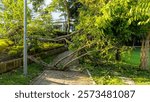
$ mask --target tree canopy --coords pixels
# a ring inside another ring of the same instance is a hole
[[[87,49],[83,51],[87,52],[92,50],[98,52],[96,55],[94,52],[93,58],[100,57],[97,59],[101,59],[101,57],[103,57],[102,59],[115,59],[115,54],[117,54],[118,53],[118,49],[120,50],[119,52],[120,54],[125,52],[124,51],[126,50],[125,43],[126,42],[130,40],[132,35],[134,34],[136,36],[142,35],[144,37],[147,32],[147,25],[149,25],[149,9],[150,9],[148,1],[140,0],[137,1],[133,0],[106,0],[108,1],[102,0],[79,0],[83,5],[82,9],[80,11],[79,22],[79,26],[78,24],[77,29],[85,29],[83,33],[74,36],[73,42],[71,46],[73,48],[79,49],[79,48],[84,46],[87,45]],[[90,44],[94,42],[95,44],[91,46]]]
[[[46,7],[43,7],[44,3],[44,0],[30,0],[30,4],[31,2],[35,11],[36,12],[40,12],[38,17],[35,19],[31,19],[31,11],[28,7],[28,19],[29,35],[37,35],[43,37],[47,37],[51,38],[52,36],[51,17],[52,19],[50,12],[58,10],[62,12],[65,17],[67,21],[67,26],[66,30],[69,36],[71,18],[72,19],[76,19],[78,22],[76,26],[76,30],[81,30],[83,31],[73,35],[70,39],[69,45],[71,49],[77,50],[79,52],[79,56],[86,55],[90,55],[85,58],[93,62],[100,63],[104,62],[120,60],[120,55],[126,51],[128,47],[126,43],[132,40],[132,36],[137,36],[144,40],[143,41],[142,45],[145,46],[143,51],[148,51],[147,47],[149,38],[150,18],[150,4],[149,0],[53,0],[51,4]],[[3,37],[7,37],[17,43],[22,44],[22,40],[23,26],[23,0],[2,0],[3,6],[0,6],[2,10],[1,9],[0,21],[1,19],[0,26],[0,33]],[[141,58],[144,59],[144,57]]]

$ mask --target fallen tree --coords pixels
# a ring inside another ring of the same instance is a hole
[[[28,60],[29,59],[34,62],[38,64],[44,66],[42,67],[53,68],[53,67],[49,65],[51,64],[48,64],[39,58],[35,58],[34,56],[28,56]]]
[[[69,67],[67,66],[70,64],[74,61],[75,61],[85,56],[90,54],[91,53],[96,51],[89,51],[85,53],[80,55],[81,56],[78,56],[70,60],[69,62],[65,63],[64,64],[62,67],[50,64],[49,62],[49,64],[45,62],[39,58],[35,58],[34,56],[28,56],[28,60],[29,59],[34,62],[40,65],[41,65],[46,69],[54,70],[58,70],[63,71],[68,70]],[[77,52],[76,51],[66,56],[62,59],[61,60],[61,61],[69,57],[73,54]],[[59,61],[60,63],[60,60]]]
[[[63,57],[56,62],[55,61],[53,65],[49,63],[49,64],[43,61],[42,59],[34,57],[35,56],[28,56],[29,59],[34,62],[38,64],[43,66],[44,68],[54,70],[61,70],[63,71],[68,69],[69,68],[68,65],[72,63],[72,62],[77,60],[91,53],[92,52],[94,51],[89,51],[84,53],[80,55],[78,55],[81,51],[95,44],[97,41],[96,42],[94,41],[90,42],[92,43],[88,43],[81,47],[69,54],[64,57]],[[84,31],[85,30],[81,29],[80,30],[73,32],[70,34],[61,36],[54,38],[49,38],[51,39],[45,38],[41,38],[34,36],[30,36],[27,38],[32,39],[39,40],[43,42],[55,42],[64,41],[68,42],[68,39],[71,39],[71,37],[77,34],[82,34],[80,33]],[[58,66],[58,64],[69,57],[74,56],[76,55],[77,55],[77,56],[72,59],[68,62],[64,63],[62,66]]]
[[[65,35],[54,38],[47,38],[41,37],[43,38],[35,36],[30,36],[27,38],[32,39],[38,40],[44,42],[56,42],[65,41],[67,39],[71,38],[72,35],[73,37],[73,35],[81,33],[83,30],[83,29],[76,31],[75,31],[70,34]]]
[[[94,45],[92,44],[96,44],[93,42],[91,43],[86,45],[80,48],[69,54],[64,57],[63,57],[56,62],[54,62],[54,64],[49,63],[49,64],[45,62],[41,59],[37,57],[37,58],[33,56],[28,56],[29,59],[34,62],[38,64],[43,66],[44,68],[54,70],[59,70],[63,71],[68,70],[69,67],[68,66],[73,62],[91,53],[91,52],[95,52],[93,51],[89,51],[80,55],[78,55],[79,52],[88,47]],[[64,60],[65,60],[70,57],[73,56],[74,56],[77,55],[76,57],[72,57],[68,62],[64,63],[63,64],[62,66],[58,66],[58,64]]]

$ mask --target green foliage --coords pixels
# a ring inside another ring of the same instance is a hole
[[[67,16],[66,12],[67,13],[66,7],[68,6],[69,14],[69,15],[72,19],[76,19],[77,21],[77,18],[79,15],[78,9],[81,7],[81,2],[80,4],[79,0],[52,0],[52,4],[51,2],[50,7],[53,11],[60,11],[65,13],[61,15],[63,16]],[[67,5],[65,3],[66,1]]]
[[[0,35],[2,38],[6,38],[12,40],[16,46],[18,43],[18,45],[22,45],[23,44],[22,40],[23,36],[22,37],[23,33],[23,14],[24,16],[23,9],[24,5],[23,0],[2,0],[2,3],[4,7],[4,9],[1,13],[0,20],[0,34],[2,35]],[[30,10],[28,8],[28,14],[27,12],[28,18],[29,21],[31,18],[30,14]]]
[[[40,43],[41,46],[40,47],[41,49],[46,50],[55,48],[63,46],[63,44],[51,43]]]
[[[58,36],[62,36],[67,34],[67,32],[58,30],[57,29],[53,29],[53,32],[54,38]]]
[[[32,2],[33,8],[36,12],[40,10],[41,10],[41,6],[44,5],[44,1],[46,0],[30,0],[31,4]]]
[[[40,52],[52,49],[57,48],[63,46],[63,44],[51,43],[46,42],[48,43],[43,42],[45,43],[37,41],[35,45],[35,43],[31,45],[33,46],[29,49],[28,48],[29,51],[28,52],[29,54],[33,54],[40,53]]]
[[[39,19],[32,21],[28,26],[28,35],[41,36],[49,36],[49,37],[53,35],[52,32],[52,27],[50,23],[46,23],[46,24],[41,20],[37,20]]]
[[[40,15],[36,18],[31,21],[28,25],[28,35],[33,35],[44,36],[51,37],[53,35],[52,32],[53,31],[52,28],[52,24],[51,20],[52,20],[51,12],[46,9],[45,9],[43,10],[42,10]]]
[[[0,52],[4,50],[9,46],[13,44],[13,42],[7,39],[0,39]]]
[[[18,55],[23,53],[23,46],[13,46],[13,48],[12,46],[8,52],[8,55],[13,56]]]
[[[107,2],[104,0],[79,0],[83,5],[84,6],[80,9],[80,13],[79,24],[76,28],[79,29],[83,29],[85,30],[81,33],[83,34],[78,34],[73,37],[73,42],[70,46],[70,48],[77,49],[78,49],[86,45],[87,45],[86,49],[81,53],[85,53],[91,51],[93,51],[94,52],[90,54],[91,58],[87,57],[93,60],[90,62],[95,62],[94,58],[95,58],[101,61],[100,64],[103,60],[107,61],[108,60],[115,61],[115,56],[117,52],[118,48],[121,54],[123,54],[126,50],[127,52],[127,46],[126,48],[125,43],[129,41],[133,35],[136,36],[144,35],[147,31],[146,29],[149,24],[149,12],[150,6],[146,5],[147,1],[141,0],[137,1],[131,0],[108,0]],[[143,22],[144,20],[145,24],[140,22]],[[91,46],[91,43],[95,43],[93,44]],[[143,25],[139,25],[139,23],[141,24]]]

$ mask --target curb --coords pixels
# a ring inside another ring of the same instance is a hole
[[[89,76],[93,83],[93,85],[97,85],[95,81],[93,79],[91,74],[87,68],[86,70]]]
[[[42,77],[44,74],[46,70],[43,71],[43,72],[38,75],[38,76],[33,79],[32,80],[30,84],[28,85],[36,85],[34,83],[41,78],[42,78]]]

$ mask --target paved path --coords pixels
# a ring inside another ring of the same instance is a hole
[[[79,70],[81,70],[79,66],[79,62],[80,61],[76,60],[74,61],[67,66],[69,70],[81,71]],[[70,54],[71,53],[73,52],[71,51],[66,51],[56,56],[53,60],[51,64],[52,64],[52,65],[58,61],[62,58]],[[62,65],[63,65],[75,58],[75,57],[77,57],[72,55],[68,57],[61,61],[57,66],[58,67],[62,67]]]
[[[124,83],[124,84],[129,85],[135,85],[134,81],[130,78],[124,77],[120,77]]]
[[[95,84],[88,74],[86,73],[74,71],[58,71],[50,70],[46,70],[30,84],[35,85],[93,85]]]
[[[71,70],[67,71],[60,71],[50,70],[46,70],[30,84],[35,85],[92,85],[96,83],[92,80],[90,73],[88,71],[84,71],[84,72],[80,70],[79,63],[78,61],[74,61],[73,63],[68,66]],[[55,58],[54,59],[52,63],[54,63],[60,59],[61,58],[71,53],[70,51],[66,51],[66,52],[60,54]],[[74,56],[72,56],[68,58],[61,62],[58,66],[60,66],[65,63],[66,63],[71,60]]]

